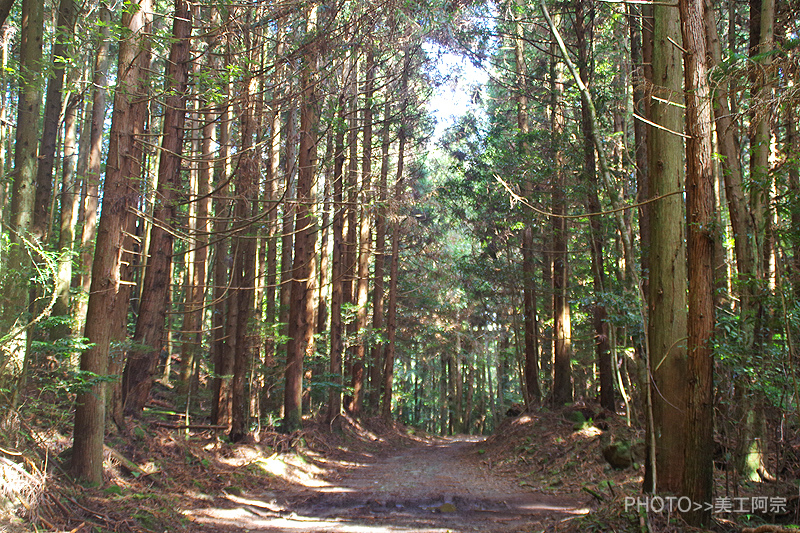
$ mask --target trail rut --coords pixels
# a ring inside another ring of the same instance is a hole
[[[211,531],[216,524],[218,531],[236,529],[263,532],[422,532],[426,533],[543,531],[553,522],[571,519],[585,512],[578,500],[538,493],[492,470],[482,462],[474,439],[455,437],[395,448],[375,456],[362,457],[333,481],[289,495],[274,494],[269,502],[256,499],[242,500],[246,503],[223,514],[206,513],[200,520]]]

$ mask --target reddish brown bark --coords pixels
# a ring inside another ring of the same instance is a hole
[[[686,95],[686,162],[687,234],[689,284],[688,301],[688,396],[686,416],[686,448],[683,475],[683,494],[695,502],[711,502],[713,490],[713,361],[714,303],[713,299],[714,277],[714,191],[713,187],[710,92],[707,79],[704,0],[678,0],[684,47],[684,72]],[[704,507],[686,514],[687,521],[696,526],[706,525],[711,519],[711,510]]]
[[[81,370],[106,379],[110,343],[124,321],[128,310],[127,269],[123,269],[123,262],[130,262],[131,239],[127,236],[132,228],[132,212],[139,199],[139,181],[142,157],[141,137],[144,132],[149,90],[148,73],[150,58],[149,36],[152,12],[151,0],[140,0],[136,5],[138,9],[125,10],[122,21],[129,33],[120,43],[119,56],[120,74],[117,85],[109,145],[104,192],[103,212],[99,223],[85,333],[92,345],[81,357]],[[71,468],[77,476],[96,483],[102,483],[103,434],[105,427],[105,383],[98,382],[77,396],[76,403],[73,450]]]
[[[365,330],[367,326],[368,310],[369,269],[371,253],[371,231],[370,198],[372,165],[373,107],[372,101],[374,93],[375,75],[374,53],[370,49],[367,54],[365,66],[366,76],[364,93],[366,102],[363,114],[362,170],[361,170],[359,238],[355,302],[357,306],[355,328],[357,336],[357,343],[354,354],[353,377],[353,402],[350,408],[355,417],[362,413],[365,393],[366,342]]]
[[[156,207],[153,213],[155,222],[151,231],[148,266],[144,277],[138,317],[133,338],[134,348],[129,355],[123,375],[123,400],[126,414],[139,417],[147,400],[161,351],[164,345],[165,329],[174,238],[170,226],[174,223],[175,205],[181,185],[181,157],[183,146],[190,55],[189,42],[192,26],[192,14],[188,0],[175,0],[175,13],[173,25],[173,37],[166,75],[166,100],[156,196]]]
[[[302,383],[304,359],[314,354],[314,300],[316,222],[313,208],[314,202],[313,185],[316,168],[318,113],[317,108],[318,90],[316,76],[317,45],[313,44],[305,48],[301,78],[300,131],[298,169],[295,252],[293,267],[294,278],[292,284],[290,315],[290,341],[286,364],[283,431],[291,432],[302,428]],[[312,6],[307,21],[307,31],[316,31],[316,6]]]

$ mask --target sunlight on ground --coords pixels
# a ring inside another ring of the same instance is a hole
[[[188,520],[206,526],[229,526],[233,523],[248,530],[256,530],[261,529],[272,532],[305,532],[316,531],[350,533],[409,533],[413,532],[437,533],[456,532],[451,528],[405,527],[382,524],[378,525],[366,525],[344,520],[332,519],[328,520],[315,517],[305,516],[294,514],[279,518],[255,517],[251,511],[243,508],[229,510],[215,509],[208,509],[196,514],[186,514]]]
[[[294,483],[307,487],[328,487],[330,484],[316,477],[324,473],[322,469],[310,463],[301,457],[296,455],[282,455],[274,454],[268,457],[255,459],[251,464],[261,468],[264,472],[288,481]]]
[[[531,504],[515,504],[516,509],[528,511],[535,513],[544,512],[548,512],[548,511],[573,515],[585,515],[592,511],[590,508],[576,508],[557,505],[550,505],[542,503],[533,503]]]
[[[590,438],[597,437],[603,434],[603,431],[595,426],[586,426],[576,432],[577,435],[586,438]]]

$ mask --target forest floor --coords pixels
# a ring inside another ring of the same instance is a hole
[[[233,532],[512,532],[647,531],[658,533],[690,531],[675,513],[641,513],[628,502],[640,493],[642,467],[636,460],[639,433],[616,416],[585,417],[572,410],[534,412],[506,420],[492,437],[458,436],[446,438],[426,435],[404,427],[370,420],[360,423],[342,416],[333,427],[309,421],[303,431],[290,436],[264,431],[258,443],[229,444],[207,429],[186,433],[154,419],[143,419],[131,427],[129,435],[109,442],[105,484],[89,488],[72,483],[60,470],[56,454],[69,447],[69,440],[55,432],[27,428],[50,456],[49,473],[41,472],[42,485],[35,498],[31,490],[23,505],[0,507],[0,532],[34,531],[85,532],[93,531],[150,532],[162,531]],[[612,469],[603,458],[603,450],[612,439],[632,443],[632,464],[623,469]],[[714,531],[743,531],[738,523],[718,519]],[[12,520],[14,512],[27,516]],[[766,523],[758,518],[751,526]]]

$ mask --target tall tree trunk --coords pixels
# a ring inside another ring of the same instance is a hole
[[[372,329],[377,332],[382,332],[384,324],[385,271],[387,212],[389,162],[391,110],[391,103],[387,97],[384,107],[384,114],[381,138],[381,165],[376,214],[375,235],[373,300],[373,316]],[[376,339],[372,348],[370,380],[372,384],[370,391],[370,404],[375,415],[379,412],[379,403],[381,398],[384,348],[384,344]]]
[[[293,258],[292,254],[295,234],[297,163],[298,135],[297,124],[297,111],[295,102],[290,102],[288,106],[285,130],[285,178],[281,241],[281,280],[279,321],[283,326],[283,336],[288,339],[284,345],[284,354],[287,355],[292,340],[289,336],[290,320],[289,316],[293,278]],[[291,93],[293,84],[289,82],[289,92]]]
[[[257,249],[257,226],[251,222],[255,214],[255,202],[258,197],[258,176],[260,165],[254,145],[254,136],[256,132],[256,80],[248,74],[241,85],[241,146],[235,179],[237,197],[234,208],[234,218],[238,224],[245,224],[234,239],[233,271],[231,275],[231,285],[237,295],[230,305],[236,305],[236,325],[232,332],[234,349],[229,356],[233,362],[231,385],[231,427],[229,435],[232,442],[242,441],[249,431],[249,403],[245,391],[246,377],[252,358],[249,330],[255,295],[255,272]],[[246,49],[250,51],[249,62],[256,63],[260,40],[257,34],[252,36],[248,34],[245,39]]]
[[[342,94],[338,100],[338,106],[337,115],[339,124],[335,132],[334,149],[333,206],[332,234],[333,244],[331,283],[331,322],[330,370],[332,385],[328,390],[328,407],[326,420],[330,423],[341,414],[342,400],[342,361],[344,350],[343,337],[344,327],[342,319],[342,305],[344,301],[344,265],[345,257],[344,234],[344,216],[345,212],[344,201],[344,146],[345,130],[344,126],[345,98]]]
[[[328,317],[329,311],[326,295],[330,281],[330,256],[329,252],[330,232],[330,215],[332,207],[332,190],[333,173],[334,135],[327,135],[325,153],[325,161],[321,166],[325,168],[324,175],[320,178],[319,192],[323,198],[320,215],[320,234],[318,271],[318,305],[315,328],[315,334],[323,335],[329,330]]]
[[[756,359],[764,356],[769,338],[768,323],[768,307],[765,302],[769,295],[770,273],[770,260],[773,254],[773,230],[770,212],[771,194],[774,182],[770,172],[771,121],[765,107],[772,97],[772,83],[770,69],[774,39],[775,0],[750,0],[749,55],[752,63],[759,66],[750,70],[750,126],[749,131],[750,151],[747,214],[749,218],[749,233],[736,236],[741,239],[747,238],[751,241],[740,246],[749,246],[747,260],[752,259],[752,272],[739,273],[742,290],[741,321],[742,325],[743,351]],[[758,393],[748,386],[746,378],[735,383],[737,400],[733,417],[741,421],[737,428],[738,436],[734,457],[736,469],[744,478],[760,482],[758,471],[763,465],[763,429],[759,422],[764,416],[757,411],[763,408]]]
[[[392,417],[392,399],[396,342],[399,266],[400,222],[399,213],[394,212],[392,222],[390,272],[389,291],[387,305],[386,330],[386,345],[384,358],[383,379],[383,391],[381,407],[381,416],[386,422],[390,422]],[[396,178],[394,189],[395,202],[401,199],[403,187],[405,148],[408,133],[405,129],[409,126],[401,123],[398,132],[398,144]],[[400,112],[400,116],[404,116],[408,106],[408,84],[410,65],[412,54],[406,49],[404,56],[404,61],[400,87],[400,96],[402,100]]]
[[[686,367],[687,304],[686,295],[686,251],[684,237],[684,212],[681,195],[673,195],[650,204],[650,233],[649,319],[648,332],[651,369],[655,446],[656,450],[654,479],[657,492],[680,493],[685,445]],[[660,127],[650,127],[647,132],[650,180],[649,192],[652,198],[683,189],[683,149],[680,132],[684,131],[681,108],[683,102],[681,56],[677,45],[681,40],[679,15],[674,8],[656,5],[654,9],[653,50],[653,93],[650,121]]]
[[[351,311],[357,309],[357,265],[359,232],[358,219],[358,187],[359,183],[358,146],[358,66],[359,62],[358,49],[354,48],[351,54],[351,78],[348,82],[349,101],[348,137],[347,142],[348,154],[345,189],[346,200],[345,231],[345,260],[343,268],[343,298],[344,304],[350,306]],[[346,351],[344,363],[345,375],[349,376],[352,384],[354,375],[360,368],[354,367],[355,355],[357,344],[351,340],[350,345],[345,347]],[[355,339],[357,333],[355,320],[351,320],[347,325],[346,330],[349,339]],[[351,411],[354,409],[352,394],[345,394],[345,408]]]
[[[75,323],[81,328],[85,323],[91,283],[91,277],[94,243],[97,231],[97,216],[101,175],[101,165],[104,127],[106,114],[106,97],[107,75],[109,59],[111,11],[102,2],[98,8],[99,38],[95,53],[92,80],[92,103],[89,148],[87,156],[87,170],[84,179],[85,196],[83,208],[83,224],[81,237],[80,268],[81,277],[80,282],[82,293],[77,306]]]
[[[652,80],[652,5],[641,9],[634,5],[628,5],[630,33],[632,72],[631,80],[633,91],[633,112],[640,117],[650,117],[650,107],[645,88],[647,82]],[[649,204],[642,203],[650,197],[647,146],[647,124],[634,116],[634,133],[636,176],[638,194],[637,201],[643,204],[639,206],[640,259],[640,272],[649,272],[650,226]],[[642,278],[643,287],[642,291],[646,298],[649,293],[647,277]]]
[[[614,392],[614,376],[610,346],[610,335],[606,309],[602,299],[605,288],[605,269],[603,252],[604,240],[601,218],[597,215],[590,218],[589,231],[594,299],[592,313],[595,339],[594,343],[600,384],[600,405],[611,412],[616,412],[616,404]],[[581,127],[584,139],[584,164],[583,171],[587,186],[587,209],[591,214],[602,211],[598,195],[598,184],[596,168],[594,143],[592,137],[591,114],[587,100],[583,99],[581,109]],[[590,45],[587,41],[586,15],[591,21],[594,11],[585,12],[586,2],[582,0],[576,4],[575,27],[578,50],[578,64],[580,77],[587,82],[590,78]]]
[[[270,108],[270,121],[269,125],[270,135],[268,146],[267,187],[271,200],[275,203],[270,205],[267,220],[268,233],[267,252],[267,270],[265,283],[266,315],[266,322],[269,329],[264,348],[264,360],[267,367],[275,366],[277,325],[278,318],[276,314],[278,306],[276,301],[278,276],[278,244],[279,236],[278,213],[278,204],[280,196],[280,176],[281,106],[279,98],[282,70],[281,65],[276,65],[273,74],[273,98]],[[283,45],[280,36],[280,29],[282,25],[282,20],[278,20],[278,29],[275,36],[275,56],[280,57],[283,52]],[[272,398],[265,395],[264,402],[269,400],[272,407]],[[272,390],[268,386],[267,391]]]
[[[212,382],[212,394],[211,420],[216,425],[229,425],[231,418],[231,398],[230,379],[233,363],[229,356],[228,346],[230,342],[232,329],[235,325],[230,319],[229,309],[235,309],[231,302],[235,299],[230,294],[228,267],[230,256],[230,238],[216,239],[214,258],[213,284],[212,337],[211,356],[215,373]],[[229,188],[231,141],[231,111],[230,104],[226,104],[221,111],[219,123],[219,154],[215,168],[215,181],[219,190],[213,201],[215,215],[212,225],[213,232],[219,236],[228,233],[228,219],[230,215]],[[224,68],[230,67],[232,57],[230,45],[226,42],[224,56]],[[232,83],[224,87],[228,103],[232,94]],[[214,10],[213,21],[219,21],[219,11]],[[183,366],[181,380],[189,377],[183,375]],[[187,369],[190,375],[192,369]]]
[[[565,113],[563,97],[564,85],[564,65],[554,53],[552,92],[552,117],[551,122],[553,163],[552,176],[552,214],[551,220],[553,235],[553,312],[555,345],[554,358],[554,378],[552,396],[553,405],[560,406],[573,400],[571,332],[570,303],[567,297],[568,287],[568,230],[565,216],[566,204],[565,194],[566,174],[564,156],[562,147],[565,122]],[[557,16],[553,21],[556,28],[559,24]],[[556,50],[554,42],[551,47]]]
[[[314,296],[316,221],[314,206],[313,184],[316,171],[318,114],[317,107],[318,91],[316,75],[318,50],[317,19],[317,4],[311,4],[306,15],[306,34],[314,39],[305,49],[302,59],[299,145],[296,230],[290,321],[291,350],[287,354],[285,381],[284,416],[283,432],[291,432],[302,428],[302,383],[304,358],[314,354]]]
[[[539,381],[539,365],[538,340],[536,334],[536,305],[535,266],[533,244],[533,231],[534,223],[532,214],[528,214],[522,234],[523,274],[523,298],[525,358],[524,375],[525,391],[525,403],[529,408],[541,402],[541,391]],[[525,62],[524,29],[522,23],[523,3],[517,0],[514,5],[514,42],[517,94],[517,123],[522,140],[519,144],[523,162],[527,162],[529,146],[526,139],[529,134],[527,68]],[[523,196],[531,201],[533,193],[533,183],[531,179],[526,179],[523,184]]]
[[[51,54],[52,67],[47,85],[44,113],[43,129],[40,142],[39,159],[36,181],[36,203],[34,215],[33,232],[43,243],[50,231],[49,223],[50,219],[49,207],[51,202],[57,139],[62,109],[62,97],[67,59],[70,55],[69,46],[74,30],[77,12],[74,0],[61,0],[59,3],[56,34]]]
[[[134,347],[129,354],[123,375],[123,401],[126,414],[139,417],[148,398],[165,338],[165,329],[174,238],[171,228],[176,210],[176,203],[181,185],[181,169],[186,111],[190,54],[189,40],[192,28],[192,13],[188,0],[175,0],[171,50],[167,64],[163,129],[154,214],[155,223],[152,227],[148,255],[149,259],[144,278],[137,322],[133,338]]]
[[[792,227],[800,228],[800,159],[800,134],[798,134],[797,122],[800,118],[797,108],[787,107],[786,112],[786,128],[785,151],[794,161],[789,165],[788,174],[789,191],[793,202],[793,208],[791,216]],[[794,240],[792,247],[792,258],[790,268],[790,279],[796,296],[800,290],[800,240]]]
[[[104,209],[99,222],[85,335],[93,345],[81,355],[81,371],[91,373],[102,380],[77,396],[73,438],[74,442],[71,467],[76,476],[93,483],[102,483],[103,434],[105,425],[105,382],[101,379],[107,377],[110,343],[120,325],[124,323],[128,308],[126,285],[130,280],[125,278],[124,262],[130,260],[131,239],[126,236],[132,229],[132,210],[139,201],[138,182],[141,174],[142,148],[140,138],[144,131],[149,90],[148,77],[150,58],[150,39],[152,8],[151,0],[139,0],[135,9],[125,10],[121,25],[128,30],[119,47],[119,75],[116,89],[104,189]]]
[[[353,401],[351,409],[354,416],[360,416],[363,410],[363,402],[365,394],[365,374],[367,341],[366,332],[368,313],[369,268],[370,260],[371,236],[370,198],[371,194],[373,117],[373,103],[375,76],[374,52],[370,48],[367,53],[365,64],[366,75],[365,84],[365,106],[363,114],[362,164],[359,207],[360,211],[356,289],[356,302],[357,307],[355,327],[357,335],[357,343],[354,353],[353,376]]]
[[[72,325],[68,320],[70,309],[70,290],[72,279],[73,254],[75,242],[75,233],[80,195],[78,183],[75,172],[78,157],[77,126],[79,115],[79,98],[73,94],[70,98],[65,108],[64,123],[64,150],[61,181],[59,235],[57,248],[59,252],[58,271],[56,286],[58,298],[52,312],[53,316],[62,317],[66,321],[55,328],[52,335],[56,338],[64,338],[70,335],[72,331]]]
[[[11,403],[11,412],[16,406],[19,390],[23,388],[28,361],[30,336],[25,331],[32,317],[28,315],[30,269],[31,265],[26,243],[34,230],[37,159],[39,133],[38,128],[41,103],[40,78],[42,63],[43,4],[36,0],[23,0],[22,5],[21,34],[19,58],[20,76],[16,135],[14,149],[14,171],[9,218],[11,248],[3,277],[3,302],[0,329],[3,333],[3,342],[8,352],[14,355],[15,378],[19,378]]]
[[[684,48],[684,70],[686,97],[686,160],[687,236],[689,281],[688,312],[688,369],[685,455],[681,493],[695,502],[711,502],[713,489],[713,352],[714,312],[713,292],[714,286],[714,196],[712,160],[710,91],[707,80],[704,0],[678,0]],[[695,526],[703,526],[711,520],[711,510],[704,508],[686,513],[687,522]]]

